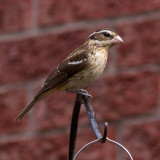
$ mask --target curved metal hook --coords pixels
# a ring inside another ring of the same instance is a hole
[[[107,127],[108,129],[108,124],[109,123],[105,122],[104,127],[104,131],[103,136],[100,140],[101,143],[105,143],[108,132]]]
[[[110,139],[106,136],[107,134],[108,123],[106,122],[105,121],[105,125],[103,137],[100,137],[100,138],[90,142],[83,146],[76,154],[73,159],[74,160],[77,158],[81,151],[87,147],[88,146],[99,141],[104,143],[107,139],[108,141],[117,145],[120,147],[127,153],[131,160],[133,160],[133,159],[129,151],[121,144],[115,141]],[[105,136],[107,137],[104,137]]]

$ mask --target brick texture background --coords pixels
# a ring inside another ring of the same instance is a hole
[[[36,105],[24,118],[19,124],[13,121],[22,108],[28,104],[53,68],[74,49],[86,40],[87,36],[97,29],[107,27],[117,31],[117,32],[126,42],[122,45],[118,45],[112,49],[109,54],[109,61],[104,73],[88,90],[93,96],[93,105],[101,130],[105,121],[109,121],[109,137],[125,145],[129,150],[135,160],[160,160],[160,90],[160,0],[135,0],[134,2],[129,0],[84,0],[65,0],[0,0],[0,111],[0,160],[33,160],[37,159],[42,160],[62,160],[67,159],[69,129],[71,118],[72,108],[74,101],[75,95],[63,92],[54,93],[44,100]],[[104,160],[108,159],[113,160],[128,159],[123,151],[119,149],[115,145],[108,143],[103,144],[96,144],[88,148],[80,155],[78,159],[93,160]],[[80,127],[78,132],[77,145],[77,149],[95,138],[90,126],[85,109],[82,107],[80,118]]]

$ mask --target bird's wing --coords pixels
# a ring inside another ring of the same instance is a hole
[[[73,54],[67,58],[58,65],[56,69],[53,70],[44,83],[43,87],[42,88],[38,93],[35,98],[37,98],[39,97],[48,91],[53,89],[64,82],[68,79],[70,78],[77,73],[83,70],[87,65],[88,59],[88,55],[85,51],[81,51],[81,52]]]
[[[42,99],[46,96],[48,95],[49,91],[50,91],[70,78],[77,73],[84,69],[87,65],[88,59],[88,54],[83,50],[85,49],[79,50],[77,49],[68,56],[65,60],[60,63],[56,69],[54,69],[46,80],[42,88],[37,94],[30,104],[23,109],[21,113],[17,116],[16,120],[20,121],[23,117],[38,101]]]

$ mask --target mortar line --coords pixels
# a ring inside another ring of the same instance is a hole
[[[144,71],[159,72],[160,70],[160,65],[154,64],[148,64],[146,65],[139,66],[133,67],[123,67],[125,68],[121,67],[122,68],[114,69],[112,72],[112,69],[106,70],[105,73],[107,73],[107,76],[112,75],[120,75],[124,73],[138,73]],[[10,83],[12,82],[5,84],[0,84],[0,92],[6,91],[11,89],[15,89],[19,88],[20,89],[22,88],[35,87],[39,85],[42,85],[47,76],[44,76],[42,77],[34,80],[30,80],[22,82],[18,82]],[[103,73],[103,75],[101,77],[105,75]],[[116,50],[114,51],[116,52]],[[118,53],[114,53],[116,54]],[[114,67],[116,67],[115,65]]]
[[[121,120],[121,124],[122,122],[124,126],[129,126],[127,125],[133,124],[131,125],[147,122],[153,122],[159,120],[160,120],[158,115],[157,115],[156,111],[153,111],[153,112],[146,114],[140,115],[133,117],[127,117]]]
[[[50,137],[55,136],[57,135],[66,133],[68,136],[69,130],[70,132],[70,127],[68,126],[64,127],[63,125],[63,127],[50,129],[48,130],[38,130],[31,134],[30,132],[26,132],[26,131],[19,133],[9,134],[1,135],[0,138],[0,143],[4,143],[11,142],[22,139],[31,139],[45,137]],[[81,124],[80,123],[79,128],[81,131],[79,132],[82,132],[87,129],[90,129],[88,130],[92,131],[92,129],[89,122],[86,124]],[[100,128],[103,128],[104,122],[100,121],[98,123]],[[115,123],[113,122],[109,122],[110,126],[115,126]],[[94,136],[94,133],[93,134]]]
[[[123,126],[131,124],[135,124],[140,123],[148,122],[160,120],[159,113],[160,115],[160,75],[158,78],[159,85],[158,83],[159,87],[158,85],[158,93],[157,106],[156,106],[157,108],[152,110],[152,111],[149,112],[142,115],[141,114],[137,116],[131,117],[127,117],[122,119],[121,122],[122,124],[123,122]]]
[[[39,0],[32,0],[32,7],[33,5],[32,12],[32,18],[33,30],[35,30],[35,31],[39,29],[39,24],[38,26],[39,22],[39,15],[38,17],[39,9]]]
[[[61,134],[67,133],[69,130],[70,129],[66,127],[64,128],[58,128],[57,130],[57,128],[49,130],[45,132],[42,131],[38,131],[33,134],[32,134],[29,132],[24,131],[24,132],[11,134],[1,135],[0,138],[0,143],[8,143],[23,139],[31,139],[38,138],[36,139],[43,137],[50,137],[55,136]]]
[[[4,135],[3,134],[0,138],[0,143],[3,143],[15,141],[21,139],[30,139],[34,138],[47,137],[56,135],[65,133],[69,133],[69,128],[68,126],[66,127],[56,128],[43,131],[35,131],[34,134],[32,134],[29,132],[24,132],[26,131],[19,133]],[[124,127],[125,126],[131,124],[135,124],[140,121],[141,123],[146,122],[146,119],[149,123],[151,120],[153,121],[157,119],[151,119],[146,116],[144,120],[141,115],[140,117],[129,118],[125,118],[122,120],[121,120],[114,122],[109,122],[110,125],[115,127],[117,131],[116,140],[121,143],[124,144],[123,141],[123,136],[122,131]],[[82,131],[86,129],[88,129],[92,130],[90,126],[90,125],[89,121],[87,124],[83,124],[79,126],[79,129]],[[99,121],[98,123],[101,129],[102,128],[103,128],[104,121]],[[120,149],[120,154],[122,153]]]
[[[40,78],[33,80],[26,81],[20,82],[15,82],[13,83],[9,82],[11,83],[1,84],[0,87],[0,92],[2,92],[14,89],[22,89],[23,88],[27,89],[29,87],[36,87],[43,84],[45,77],[41,78]]]
[[[0,42],[7,41],[22,39],[35,36],[41,36],[45,34],[55,34],[67,31],[73,31],[79,29],[92,28],[96,25],[97,27],[100,26],[105,25],[105,27],[107,23],[107,27],[109,25],[120,25],[126,23],[132,23],[144,21],[148,20],[157,19],[160,17],[160,11],[151,11],[153,12],[148,12],[135,15],[131,15],[121,16],[113,18],[108,18],[99,20],[77,21],[73,22],[65,23],[61,25],[56,25],[48,27],[43,28],[39,28],[38,25],[39,24],[35,24],[34,28],[29,30],[21,31],[23,32],[18,32],[10,34],[11,33],[1,34],[0,38]],[[34,15],[34,17],[36,17],[39,15]],[[38,0],[34,0],[36,1]],[[36,3],[38,3],[37,1]],[[34,19],[36,18],[32,18]]]

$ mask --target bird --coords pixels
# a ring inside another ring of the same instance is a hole
[[[84,88],[91,84],[101,75],[105,68],[108,58],[108,52],[110,48],[119,43],[124,43],[121,37],[114,31],[107,28],[103,28],[105,29],[100,29],[96,31],[89,35],[87,39],[82,45],[77,48],[66,58],[60,63],[58,65],[50,74],[39,91],[35,96],[29,105],[26,106],[16,118],[15,121],[20,121],[29,110],[38,102],[46,97],[53,92],[58,91],[67,91],[77,93],[83,92],[85,94],[82,89]]]

